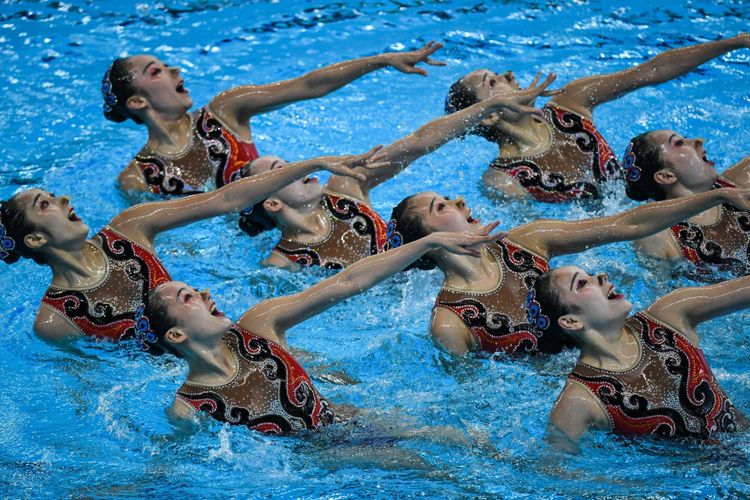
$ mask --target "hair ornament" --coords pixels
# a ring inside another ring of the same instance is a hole
[[[639,180],[641,176],[641,170],[635,163],[635,155],[632,150],[633,145],[632,141],[626,150],[625,155],[623,159],[622,165],[625,170],[626,178],[627,182],[635,182]]]
[[[116,106],[117,102],[117,97],[112,91],[112,83],[110,77],[110,73],[112,68],[111,64],[109,68],[108,68],[102,81],[101,91],[104,101],[103,107],[105,112],[110,112]]]
[[[527,321],[539,330],[544,330],[548,328],[550,323],[549,318],[545,315],[542,314],[541,307],[535,296],[535,290],[531,289],[527,294],[525,302],[525,306]]]
[[[144,315],[145,305],[141,304],[135,311],[135,332],[136,340],[140,348],[145,351],[151,350],[148,344],[154,344],[157,340],[157,336],[151,329],[149,319]]]
[[[395,219],[390,219],[387,225],[386,229],[387,245],[389,249],[395,248],[401,246],[403,242],[402,234],[398,232],[396,227],[397,223]]]
[[[15,240],[7,234],[7,230],[0,219],[0,259],[5,259],[10,256],[10,252],[14,250],[15,246]]]

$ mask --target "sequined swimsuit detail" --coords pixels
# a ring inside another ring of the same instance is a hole
[[[685,259],[700,266],[715,265],[724,270],[730,270],[739,275],[745,275],[750,274],[750,212],[740,210],[728,204],[723,204],[720,208],[721,212],[719,218],[715,223],[707,225],[696,224],[689,221],[680,222],[670,228],[671,233],[679,246],[682,254]],[[720,177],[713,188],[736,187],[733,183]]]
[[[536,200],[546,202],[560,202],[575,199],[600,198],[598,185],[621,174],[621,167],[616,156],[604,138],[590,120],[575,113],[552,104],[548,104],[543,108],[544,120],[553,136],[550,145],[544,152],[533,156],[511,157],[499,157],[490,166],[513,178]]]
[[[239,178],[242,167],[259,156],[254,143],[241,140],[212,114],[206,106],[190,114],[192,133],[189,143],[184,152],[171,156],[161,154],[146,146],[137,154],[134,161],[142,173],[152,193],[178,195],[212,190],[225,185]]]
[[[83,290],[59,288],[53,285],[48,288],[42,300],[42,304],[71,321],[83,334],[115,341],[132,336],[134,332],[134,314],[139,305],[145,302],[148,292],[161,284],[171,280],[170,276],[158,258],[148,250],[106,226],[89,241],[102,250],[106,259],[107,272],[104,280],[96,286]]]
[[[320,205],[329,215],[330,227],[329,235],[322,242],[312,243],[304,243],[283,237],[274,250],[289,260],[303,266],[320,266],[330,269],[342,269],[368,256],[383,252],[387,248],[386,222],[372,209],[360,201],[338,194],[326,192]]]
[[[594,367],[578,362],[568,379],[584,384],[602,404],[610,421],[610,428],[617,433],[632,435],[652,434],[671,437],[694,437],[706,439],[716,432],[732,432],[747,427],[747,418],[737,410],[719,385],[710,368],[701,349],[692,345],[688,339],[676,330],[645,313],[640,312],[627,320],[626,326],[636,337],[640,345],[641,357],[637,364],[627,371],[614,372]]]
[[[293,356],[279,345],[264,339],[234,324],[224,337],[225,344],[236,358],[238,366],[237,373],[231,381],[221,386],[207,386],[186,382],[177,390],[177,397],[197,411],[205,411],[217,420],[235,425],[244,425],[251,429],[264,433],[282,435],[306,429],[313,429],[333,423],[334,413],[329,404],[315,389],[309,376]]]
[[[445,287],[440,291],[434,307],[446,308],[459,316],[470,330],[480,351],[490,354],[497,352],[512,354],[536,353],[538,341],[534,328],[527,322],[524,311],[524,302],[528,291],[539,276],[549,270],[549,264],[545,259],[506,239],[503,239],[487,246],[501,268],[502,278],[496,288],[488,292],[461,291]]]

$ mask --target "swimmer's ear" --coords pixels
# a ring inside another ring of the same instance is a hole
[[[272,197],[266,199],[263,203],[263,207],[266,211],[271,212],[277,212],[283,208],[283,203],[279,199]]]
[[[172,327],[165,334],[165,339],[169,342],[175,344],[179,344],[187,340],[187,337],[182,330],[176,327]]]
[[[481,125],[486,127],[490,127],[496,123],[500,118],[500,116],[497,112],[493,112],[488,116],[481,120],[480,123]]]
[[[143,97],[136,94],[129,97],[126,101],[126,106],[130,112],[142,110],[148,107],[148,101]]]
[[[654,173],[654,178],[655,182],[659,185],[670,185],[676,183],[678,179],[674,172],[670,170],[666,169],[662,169]]]
[[[48,240],[44,233],[39,231],[35,231],[26,235],[24,238],[24,242],[27,247],[32,250],[38,250],[47,244]]]
[[[582,322],[578,316],[573,314],[567,314],[558,318],[558,324],[563,330],[568,331],[578,331],[582,330],[584,326]]]

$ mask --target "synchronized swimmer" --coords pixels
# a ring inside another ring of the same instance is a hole
[[[407,268],[440,269],[444,277],[431,317],[430,332],[437,345],[456,355],[505,353],[517,362],[537,354],[556,354],[569,347],[581,354],[552,410],[549,440],[570,449],[589,428],[625,434],[708,439],[716,433],[744,430],[749,422],[719,386],[698,343],[697,324],[750,306],[750,156],[719,175],[699,139],[687,139],[670,130],[649,131],[632,139],[621,163],[593,123],[593,109],[633,91],[672,80],[727,52],[750,46],[750,36],[744,33],[732,38],[668,51],[626,71],[577,79],[553,91],[554,73],[538,75],[523,89],[512,74],[477,69],[450,86],[444,114],[387,146],[377,146],[361,155],[327,156],[289,164],[276,155],[260,156],[253,142],[249,119],[296,102],[322,97],[373,71],[390,66],[404,73],[428,76],[420,65],[445,66],[431,57],[443,47],[434,41],[415,51],[383,54],[337,63],[287,81],[226,89],[197,111],[178,69],[148,54],[116,59],[106,71],[101,86],[105,118],[115,122],[130,120],[147,127],[148,141],[118,176],[123,192],[148,192],[167,199],[138,204],[117,215],[93,237],[66,197],[40,189],[22,191],[0,205],[0,257],[9,265],[24,257],[51,268],[52,278],[33,325],[37,335],[52,342],[82,336],[118,341],[131,340],[153,355],[173,355],[186,361],[189,374],[177,391],[169,412],[179,420],[191,421],[198,413],[265,433],[282,434],[317,428],[342,420],[342,414],[318,392],[307,372],[288,350],[286,331]],[[240,212],[240,227],[251,237],[276,227],[281,238],[262,264],[295,271],[315,265],[340,272],[298,293],[260,301],[234,322],[221,313],[210,294],[173,279],[156,254],[155,236],[170,229],[232,212]],[[572,221],[541,219],[495,234],[498,221],[482,226],[463,200],[425,191],[402,199],[387,222],[371,207],[370,192],[423,156],[466,134],[477,134],[498,145],[498,155],[481,179],[490,192],[510,195],[500,200],[528,196],[545,203],[602,197],[603,183],[623,177],[628,198],[651,202],[616,215]],[[553,270],[550,259],[619,241],[635,241],[636,252],[673,261],[686,258],[708,276],[730,269],[738,278],[706,286],[678,289],[629,318],[633,305],[610,284],[606,274],[590,275],[576,265]],[[333,174],[324,187],[311,174],[320,170]],[[534,107],[538,97],[552,97],[542,109]]]

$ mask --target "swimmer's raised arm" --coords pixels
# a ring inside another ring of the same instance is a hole
[[[738,162],[725,171],[721,175],[729,180],[739,187],[750,188],[750,156],[748,156]]]
[[[476,233],[452,233],[444,232],[434,233],[418,240],[377,255],[373,255],[359,261],[337,274],[299,293],[262,302],[245,313],[237,324],[261,336],[285,345],[285,330],[322,312],[348,298],[363,292],[390,276],[405,268],[429,251],[441,248],[456,254],[479,255],[479,245],[501,238],[504,234],[489,234],[498,224],[493,223],[486,226]]]
[[[750,209],[750,189],[722,188],[686,197],[649,203],[616,215],[573,221],[539,220],[511,230],[507,237],[548,259],[554,256],[581,252],[593,247],[614,242],[640,239],[659,232],[708,209],[723,203],[728,203],[745,210]]]
[[[690,72],[706,62],[731,51],[750,46],[750,35],[743,33],[735,37],[697,45],[670,50],[662,53],[642,64],[625,70],[610,74],[593,76],[579,79],[567,84],[558,95],[554,97],[553,101],[591,119],[591,113],[596,106],[611,101],[640,88],[663,83]]]
[[[706,286],[680,288],[659,299],[648,308],[648,312],[659,319],[677,328],[684,333],[694,335],[693,341],[697,343],[698,337],[695,332],[695,327],[700,323],[741,310],[750,308],[750,275],[740,278]]]
[[[466,133],[494,113],[502,114],[505,109],[518,113],[538,114],[542,117],[542,111],[529,105],[556,79],[555,73],[550,73],[540,85],[534,84],[528,88],[495,96],[477,103],[462,110],[433,120],[406,136],[389,145],[383,150],[385,154],[384,161],[390,162],[388,166],[376,169],[359,170],[366,175],[366,180],[360,183],[361,192],[350,193],[360,199],[366,198],[370,189],[395,176],[415,160],[437,149],[448,142]],[[329,181],[330,189],[337,192],[348,193],[356,182],[348,177]]]
[[[300,77],[264,85],[251,85],[237,87],[218,94],[210,103],[211,109],[232,126],[247,127],[247,121],[253,116],[271,111],[299,101],[322,97],[373,71],[387,67],[392,67],[404,73],[417,74],[427,77],[427,72],[416,65],[421,62],[435,66],[442,66],[446,63],[433,60],[429,57],[442,47],[441,43],[431,42],[416,51],[386,53],[337,63],[310,72]]]
[[[240,210],[260,201],[294,181],[318,170],[327,170],[337,175],[347,175],[362,178],[363,174],[356,172],[345,163],[350,157],[323,157],[290,164],[284,168],[266,172],[241,179],[213,191],[164,201],[145,203],[129,208],[116,217],[110,224],[115,229],[152,251],[154,238],[159,233],[200,220]]]

